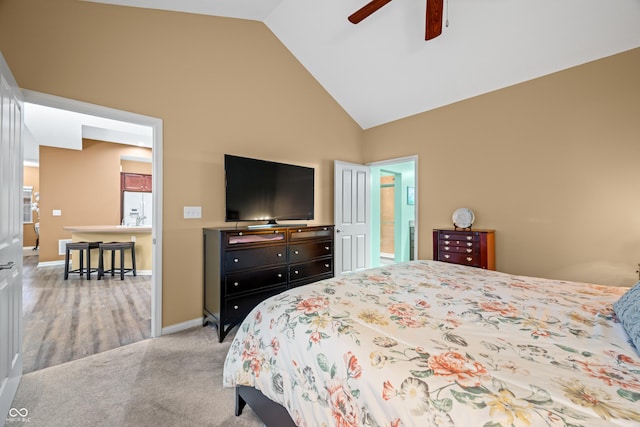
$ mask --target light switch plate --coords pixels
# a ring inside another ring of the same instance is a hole
[[[200,211],[203,209],[199,206],[185,206],[184,209],[184,219],[198,219],[202,217],[202,212]]]
[[[61,216],[61,210],[53,210],[52,213],[53,216]]]

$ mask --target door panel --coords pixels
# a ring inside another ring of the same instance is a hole
[[[0,183],[0,257],[0,421],[6,419],[22,373],[22,250],[22,195],[23,175],[22,162],[23,152],[21,134],[23,120],[22,113],[22,98],[19,90],[2,55],[0,53]]]
[[[343,162],[334,161],[334,220],[336,227],[336,255],[335,276],[345,273],[364,269],[370,267],[370,202],[369,198],[370,190],[370,174],[367,166]]]

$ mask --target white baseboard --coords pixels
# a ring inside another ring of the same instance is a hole
[[[64,260],[55,260],[57,261],[39,262],[37,266],[38,268],[42,267],[53,266],[57,266],[59,265],[64,266]]]
[[[172,325],[162,328],[161,335],[165,335],[175,333],[197,326],[203,326],[203,317],[195,319],[180,323]]]

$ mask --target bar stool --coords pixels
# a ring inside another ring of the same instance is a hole
[[[79,273],[81,278],[86,271],[87,280],[90,280],[91,272],[95,272],[99,270],[91,267],[91,249],[98,249],[101,242],[70,242],[66,243],[65,256],[65,263],[64,280],[68,280],[69,273]],[[71,270],[70,267],[70,254],[72,250],[79,250],[79,268]],[[85,269],[84,262],[84,254],[85,250],[87,260]]]
[[[99,281],[106,273],[110,273],[113,277],[117,269],[120,271],[120,279],[124,281],[124,274],[131,271],[135,277],[136,275],[135,244],[135,242],[112,242],[108,243],[99,243],[99,255],[98,278]],[[104,268],[104,261],[103,259],[104,251],[111,251],[111,268],[106,270]],[[125,268],[124,263],[124,254],[125,250],[131,250],[131,268]],[[120,268],[115,268],[115,252],[120,250]]]

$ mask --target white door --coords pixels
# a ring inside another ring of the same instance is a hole
[[[23,174],[22,163],[23,151],[21,132],[23,120],[22,113],[22,98],[19,90],[2,55],[0,53],[0,425],[3,425],[11,406],[22,372],[22,242],[23,238],[22,221],[22,196]]]
[[[370,172],[368,166],[338,161],[334,161],[334,220],[336,232],[335,245],[335,275],[366,269],[370,267]]]

